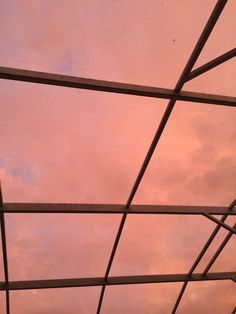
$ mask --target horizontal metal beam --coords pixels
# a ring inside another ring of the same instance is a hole
[[[61,213],[67,213],[96,214],[121,214],[125,213],[130,214],[167,214],[190,215],[202,215],[206,214],[217,215],[236,215],[236,210],[228,211],[228,207],[200,206],[190,206],[168,205],[132,205],[127,212],[123,205],[119,204],[74,204],[52,203],[4,203],[3,210],[4,213]]]
[[[44,280],[22,281],[10,281],[7,286],[4,282],[0,282],[0,290],[17,290],[40,289],[56,288],[77,287],[113,285],[139,284],[158,283],[165,283],[189,281],[200,281],[223,280],[230,280],[236,276],[236,272],[220,272],[218,273],[208,273],[205,277],[201,274],[193,274],[190,276],[187,274],[170,274],[150,275],[128,276],[124,276],[110,277],[105,281],[103,277],[87,278],[59,279]]]
[[[22,81],[26,82],[60,86],[83,89],[107,92],[133,95],[158,98],[187,101],[229,106],[236,106],[236,97],[225,96],[183,91],[178,93],[171,89],[162,88],[129,84],[114,82],[84,78],[41,72],[10,68],[4,67],[0,67],[0,78],[4,79]]]
[[[189,74],[185,80],[186,82],[202,74],[219,65],[236,56],[236,48],[235,48],[216,58],[205,64],[194,70]]]

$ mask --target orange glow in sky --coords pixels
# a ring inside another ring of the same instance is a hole
[[[131,189],[168,102],[164,100],[2,80],[0,91],[0,174],[4,202],[120,203],[125,204]],[[215,5],[217,0],[162,0],[136,1],[132,0],[30,1],[3,0],[0,5],[1,61],[2,66],[144,85],[173,88],[177,81]],[[236,108],[178,101],[134,199],[135,204],[212,205],[227,206],[236,198]],[[28,280],[53,278],[98,277],[104,274],[120,220],[120,215],[5,214],[10,280]],[[149,215],[131,215],[127,219],[111,271],[112,276],[169,273],[187,273],[215,225],[204,217]],[[80,288],[24,291],[11,292],[12,314],[95,314],[101,287]],[[161,314],[170,313],[182,283],[107,287],[101,314]],[[198,314],[202,313],[229,314],[236,303],[236,286],[232,281],[189,283],[177,314]],[[236,36],[235,18],[236,2],[229,0],[195,66],[199,66],[234,48]],[[184,90],[235,96],[236,84],[236,57],[185,84]],[[235,238],[232,238],[210,271],[236,271]],[[202,270],[227,232],[222,230],[197,269]],[[0,313],[4,313],[4,294],[0,292]],[[4,281],[3,264],[0,259],[0,281]],[[227,223],[232,225],[236,220],[228,217]]]

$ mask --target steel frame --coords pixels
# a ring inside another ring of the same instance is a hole
[[[45,213],[58,214],[63,213],[70,214],[68,213],[74,214],[78,213],[85,214],[121,214],[126,213],[126,208],[121,204],[82,204],[44,203],[4,203],[2,209],[3,213],[13,214],[41,213]],[[178,215],[223,215],[236,216],[236,210],[232,210],[229,212],[227,207],[201,206],[186,206],[164,205],[132,205],[127,213],[128,214],[162,214],[169,215],[173,214]]]
[[[0,193],[0,214],[2,249],[4,265],[4,282],[0,282],[0,290],[6,291],[6,313],[10,314],[10,290],[40,289],[89,286],[98,286],[102,287],[96,314],[100,313],[105,292],[106,286],[113,285],[136,284],[170,282],[184,282],[171,313],[175,314],[188,283],[192,281],[221,280],[231,280],[235,282],[236,272],[208,273],[211,267],[230,239],[236,232],[236,222],[232,228],[225,221],[229,215],[236,216],[236,200],[233,201],[229,207],[199,206],[151,205],[131,205],[137,190],[171,114],[177,100],[236,107],[236,97],[223,96],[183,91],[181,90],[186,82],[202,74],[236,56],[236,48],[235,48],[200,67],[192,70],[214,27],[228,0],[218,0],[214,9],[179,79],[174,89],[169,89],[120,83],[89,79],[39,72],[2,67],[0,67],[0,78],[10,80],[60,86],[106,92],[126,94],[149,97],[169,99],[169,102],[141,167],[125,205],[115,204],[61,204],[3,203],[1,189]],[[4,214],[23,214],[31,213],[54,214],[58,213],[75,214],[83,213],[90,214],[118,214],[122,215],[119,227],[113,246],[104,277],[94,278],[82,278],[24,281],[9,281],[7,252],[5,222]],[[187,274],[146,275],[140,276],[127,276],[113,277],[109,275],[126,219],[128,214],[159,214],[202,215],[217,224],[214,230],[207,241]],[[227,235],[201,274],[193,273],[197,266],[222,226],[229,231]],[[211,215],[222,215],[220,220]],[[235,307],[232,313],[236,312]]]
[[[194,274],[189,277],[188,274],[172,274],[150,275],[128,276],[118,276],[110,277],[105,281],[104,277],[83,278],[61,279],[40,280],[24,281],[10,281],[7,286],[7,290],[22,290],[39,289],[60,288],[79,287],[96,286],[100,286],[107,285],[105,286],[116,285],[137,284],[160,283],[180,282],[193,281],[200,281],[223,280],[233,280],[236,276],[236,272],[221,272],[219,273],[210,273],[205,276],[199,273]],[[0,282],[0,290],[6,291],[6,287],[5,282]]]
[[[236,107],[236,97],[224,96],[186,91],[176,92],[175,90],[164,88],[148,86],[137,85],[115,82],[99,80],[84,78],[41,72],[18,69],[4,67],[0,67],[0,78],[4,79],[49,85],[89,90],[113,93],[141,96],[147,97],[186,101],[191,102],[197,102],[209,104],[231,106]]]

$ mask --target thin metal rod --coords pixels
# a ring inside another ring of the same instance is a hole
[[[203,65],[196,69],[190,72],[186,79],[186,82],[208,71],[232,58],[236,56],[236,48],[233,49],[222,55]]]
[[[197,43],[176,85],[174,91],[179,94],[185,82],[185,78],[189,75],[206,42],[217,21],[227,2],[227,0],[218,0],[218,1]],[[162,118],[160,122],[154,137],[143,163],[141,167],[135,182],[133,186],[125,207],[128,210],[132,202],[138,188],[152,156],[167,123],[174,107],[176,102],[175,100],[170,100]],[[125,213],[122,218],[120,223],[109,261],[107,267],[105,274],[105,280],[108,277],[111,267],[123,229],[126,220],[127,214]],[[102,288],[100,296],[97,310],[97,314],[99,314],[101,309],[103,299],[105,291],[105,284]]]
[[[189,271],[189,276],[191,276],[201,260],[204,255],[211,244],[218,233],[221,227],[220,225],[217,225],[215,228],[207,241],[196,259],[193,264]],[[186,281],[182,286],[176,301],[174,305],[173,309],[171,313],[174,314],[176,313],[178,307],[183,295],[188,283],[188,281]],[[230,205],[228,208],[229,213],[231,211],[232,211],[236,204],[236,198]],[[221,222],[223,222],[226,220],[227,216],[227,214],[223,216],[222,215]]]
[[[76,214],[74,213],[83,214],[122,214],[126,212],[129,214],[147,214],[190,215],[202,215],[206,213],[214,215],[223,215],[228,213],[228,207],[210,206],[192,206],[170,205],[133,205],[130,207],[128,212],[121,204],[82,204],[54,203],[3,203],[3,213],[16,213],[20,214],[35,213],[51,213]],[[236,210],[232,210],[228,215],[236,215]]]
[[[54,288],[52,289],[71,287],[78,287],[97,286],[108,285],[106,286],[117,285],[146,284],[159,283],[163,283],[182,282],[187,280],[194,281],[203,281],[226,280],[230,280],[236,276],[236,272],[217,272],[213,273],[208,273],[206,277],[199,273],[194,274],[189,278],[188,274],[170,274],[148,275],[126,276],[115,276],[110,277],[106,280],[102,277],[79,278],[63,279],[53,279],[25,281],[9,281],[7,288],[4,282],[0,282],[0,290],[17,290],[40,289],[45,289]]]
[[[156,98],[168,99],[210,104],[229,106],[236,106],[236,97],[218,95],[186,91],[174,90],[165,88],[146,86],[114,82],[69,76],[64,75],[19,69],[3,67],[0,67],[0,78],[5,79],[26,82],[74,88],[106,92],[132,95]]]
[[[233,233],[234,234],[236,234],[236,229],[235,229],[231,227],[227,224],[223,222],[222,222],[216,218],[206,213],[202,215],[204,216],[217,224],[221,226],[227,230]]]
[[[1,185],[1,180],[0,182],[0,212],[1,230],[2,249],[4,267],[4,271],[5,283],[3,283],[7,286],[9,282],[8,267],[7,252],[6,239],[5,222],[3,208],[3,201]],[[10,300],[9,291],[6,290],[6,313],[9,314],[10,314]]]
[[[206,275],[207,273],[210,269],[214,263],[215,261],[221,253],[226,245],[229,241],[232,236],[233,236],[233,232],[229,232],[226,236],[224,240],[223,240],[221,244],[215,253],[212,257],[211,259],[203,271],[203,275]],[[236,222],[233,227],[236,228]]]
[[[10,291],[8,290],[5,291],[6,295],[6,313],[9,314],[10,314]]]

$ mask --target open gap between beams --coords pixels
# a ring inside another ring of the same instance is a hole
[[[1,86],[1,94],[0,98],[3,105],[1,111],[2,120],[0,136],[2,151],[0,162],[0,168],[2,179],[4,201],[66,202],[95,203],[123,203],[139,168],[147,148],[155,131],[156,125],[165,108],[166,101],[149,99],[134,96],[106,94],[99,92],[81,91],[56,87],[14,82],[6,83]]]
[[[51,289],[40,290],[14,291],[11,292],[11,304],[12,308],[11,313],[14,314],[34,314],[53,313],[68,314],[79,313],[84,314],[91,313],[95,312],[99,294],[100,288],[96,287],[85,287],[81,288],[73,288]]]
[[[180,314],[187,313],[199,314],[202,313],[215,313],[220,314],[231,313],[235,303],[236,294],[235,283],[229,280],[230,281],[204,282],[191,282],[189,283],[183,298],[179,306],[179,310],[178,310]]]
[[[9,272],[10,280],[24,280],[62,278],[75,277],[98,276],[102,276],[105,270],[107,258],[108,258],[120,218],[119,215],[100,215],[99,217],[94,215],[79,215],[49,214],[45,215],[39,214],[30,214],[24,215],[6,214],[6,227],[7,233],[8,255]]]
[[[219,204],[227,206],[235,197],[235,182],[233,174],[236,172],[236,164],[234,156],[234,152],[236,148],[234,144],[236,111],[229,108],[209,107],[205,107],[200,104],[188,106],[182,102],[178,102],[175,107],[167,128],[164,132],[159,144],[158,150],[155,152],[137,193],[134,200],[135,203],[156,204],[167,204],[171,203],[196,205],[198,204],[219,205]]]
[[[126,275],[135,275],[161,273],[159,274],[182,272],[187,273],[193,261],[204,244],[212,229],[212,223],[207,221],[204,217],[173,215],[169,216],[165,215],[128,215],[124,229],[111,270],[111,276]]]

